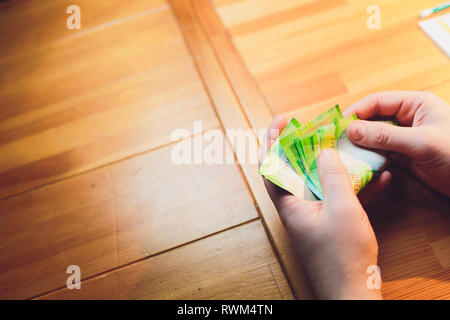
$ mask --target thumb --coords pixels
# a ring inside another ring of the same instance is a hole
[[[341,206],[351,205],[353,201],[357,201],[357,197],[354,193],[352,184],[348,172],[346,168],[340,159],[336,150],[332,149],[325,149],[319,154],[318,164],[319,178],[323,190],[324,200],[324,205],[336,206],[343,205]]]
[[[380,122],[358,120],[351,123],[347,129],[347,134],[350,140],[359,145],[370,148],[394,151],[402,153],[410,156],[414,156],[419,146],[418,140],[414,133],[414,128],[400,127]]]

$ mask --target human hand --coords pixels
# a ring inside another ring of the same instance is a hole
[[[400,153],[396,157],[398,162],[408,168],[421,180],[430,187],[450,197],[450,106],[433,94],[425,92],[390,92],[376,93],[368,96],[348,108],[343,114],[347,115],[355,113],[361,119],[368,119],[378,116],[384,116],[395,117],[400,126],[394,126],[379,122],[357,121],[351,123],[347,129],[347,134],[350,140],[359,145],[370,148],[388,150]]]
[[[368,218],[358,199],[354,193],[348,173],[334,149],[326,149],[320,154],[318,162],[319,177],[324,193],[324,200],[315,202],[299,199],[268,181],[264,179],[267,190],[296,249],[300,256],[305,271],[318,298],[325,299],[380,299],[381,295],[379,290],[370,290],[367,286],[367,268],[372,265],[377,265],[378,245]],[[288,124],[283,117],[277,117],[269,128],[262,148],[261,160],[277,138],[279,133]],[[391,175],[386,172],[379,176],[377,180],[367,186],[365,199],[369,199],[371,194],[379,191],[385,187],[389,181]]]

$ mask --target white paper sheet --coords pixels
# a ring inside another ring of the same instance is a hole
[[[426,20],[419,22],[419,25],[422,29],[446,54],[450,59],[450,13],[442,16]]]

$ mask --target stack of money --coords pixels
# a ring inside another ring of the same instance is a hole
[[[315,200],[323,200],[323,191],[319,179],[317,161],[320,151],[326,148],[332,148],[336,149],[350,176],[355,193],[360,192],[387,163],[386,156],[374,150],[370,150],[359,147],[354,144],[347,138],[346,129],[351,122],[358,119],[355,114],[344,118],[338,105],[330,109],[302,126],[296,119],[292,118],[266,155],[258,172],[275,184],[302,199]]]

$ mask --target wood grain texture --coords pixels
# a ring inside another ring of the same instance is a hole
[[[267,27],[271,27],[277,24],[284,23],[303,17],[325,12],[325,11],[334,9],[337,7],[345,4],[347,0],[318,0],[314,1],[291,1],[280,4],[277,1],[277,8],[271,7],[269,1],[268,3],[271,10],[262,15],[260,10],[254,19],[249,19],[247,17],[249,10],[253,10],[249,7],[244,13],[245,17],[240,24],[233,21],[224,21],[230,25],[229,29],[230,33],[234,36],[250,33]],[[242,2],[241,5],[246,6],[253,5],[248,1],[246,2]],[[219,8],[218,11],[225,10],[233,10],[229,7],[222,8]],[[225,12],[221,12],[223,17],[229,17]]]
[[[380,92],[393,90],[422,91],[428,91],[437,95],[443,99],[448,103],[450,103],[450,79],[447,79],[447,75],[450,74],[450,64],[445,64],[445,65],[429,69],[393,82],[385,83],[380,82],[377,86],[363,90],[360,92],[343,96],[331,98],[305,107],[289,111],[285,113],[286,118],[293,116],[304,122],[314,117],[324,111],[330,108],[330,105],[336,104],[340,104],[343,110],[357,101],[374,92]]]
[[[450,219],[448,215],[450,211],[450,205],[447,199],[441,199],[436,196],[425,200],[414,203],[404,203],[396,208],[389,208],[386,216],[375,223],[375,229],[380,248],[379,264],[384,282],[382,290],[384,298],[389,299],[450,299],[450,269],[448,263],[450,258],[449,243],[450,235],[449,231]]]
[[[0,61],[12,58],[17,55],[27,54],[29,50],[35,50],[39,48],[48,46],[63,39],[73,37],[107,27],[113,24],[118,24],[137,15],[144,15],[159,7],[167,5],[164,0],[137,0],[132,2],[127,6],[121,5],[121,0],[99,0],[95,1],[83,0],[75,2],[81,9],[81,29],[70,30],[66,26],[66,19],[70,16],[66,12],[67,7],[75,3],[71,0],[50,0],[43,2],[38,0],[18,1],[13,0],[0,3],[0,9],[2,13],[2,18],[0,22],[0,32],[2,36]]]
[[[0,115],[0,199],[142,152],[169,143],[172,130],[182,127],[192,130],[194,120],[202,120],[204,129],[219,126],[215,116],[169,8],[165,3],[159,10],[74,38],[69,38],[55,44],[44,50],[29,50],[25,56],[18,56],[0,64],[2,69],[0,96],[1,106]],[[34,17],[31,10],[29,19]]]
[[[66,287],[68,265],[78,265],[82,271],[83,293],[79,298],[141,298],[241,298],[290,299],[292,294],[261,224],[252,195],[237,165],[175,165],[171,158],[174,146],[171,135],[174,129],[183,128],[191,135],[182,141],[191,143],[212,130],[221,135],[223,131],[212,107],[210,97],[198,72],[168,3],[162,0],[125,2],[117,1],[79,1],[83,20],[81,30],[68,31],[65,26],[67,1],[31,2],[8,1],[0,4],[0,31],[16,30],[2,38],[0,89],[0,217],[0,298],[29,298],[49,294],[56,298],[66,293],[56,290]],[[200,133],[192,128],[195,120],[202,121]],[[121,281],[111,288],[110,277]],[[233,151],[224,143],[226,150]]]
[[[135,158],[96,170],[5,201],[0,201],[0,217],[2,221],[0,228],[0,298],[28,298],[64,286],[67,278],[65,271],[69,265],[80,265],[83,278],[89,277],[208,235],[258,217],[250,195],[235,165],[174,165],[170,159],[173,146],[169,146]]]
[[[231,33],[234,43],[250,71],[269,102],[270,107],[274,113],[287,112],[310,107],[318,103],[330,105],[347,101],[347,97],[377,91],[382,84],[385,89],[407,89],[422,90],[428,87],[449,79],[448,72],[433,72],[441,68],[448,68],[448,59],[417,26],[417,14],[423,7],[423,1],[378,1],[382,15],[382,30],[369,30],[366,26],[367,15],[366,8],[373,3],[369,1],[291,1],[288,11],[295,16],[289,19],[283,19],[284,8],[271,0],[257,2],[249,1],[238,2],[240,6],[252,5],[254,10],[241,10],[239,21],[234,21],[232,8],[238,4],[222,5],[216,9]],[[322,7],[322,10],[300,10],[305,6]],[[428,71],[434,76],[421,79],[421,74]],[[238,33],[241,25],[247,30],[253,26],[248,32]],[[410,85],[410,78],[420,80],[414,85]],[[429,5],[438,4],[440,1],[430,1]],[[261,19],[269,19],[267,23],[261,24]],[[272,7],[272,11],[267,13],[266,7]],[[308,98],[313,94],[314,99]],[[295,5],[298,10],[292,9]]]
[[[252,127],[255,128],[263,129],[269,126],[273,118],[270,110],[256,82],[247,70],[244,62],[239,55],[227,31],[221,22],[209,0],[193,0],[192,6],[204,31],[212,45],[214,51],[225,72],[234,92],[239,100]]]
[[[205,9],[200,11],[196,10],[196,6],[209,5],[209,2],[200,2],[195,5],[192,1],[174,0],[171,4],[183,30],[187,42],[201,74],[217,113],[224,127],[232,129],[246,129],[251,128],[246,117],[242,112],[242,106],[238,97],[229,86],[229,80],[221,67],[220,63],[216,60],[215,51],[209,44],[207,36],[202,30],[198,17],[201,12],[210,12]],[[286,233],[276,210],[268,196],[261,177],[257,171],[257,164],[249,163],[246,155],[235,151],[238,161],[267,227],[285,269],[288,274],[297,297],[305,299],[313,297],[311,291],[294,253],[293,247]],[[256,144],[256,136],[249,135],[250,144]],[[212,16],[204,19],[214,19]]]
[[[94,278],[82,283],[82,290],[62,290],[43,297],[43,299],[90,299],[94,298],[107,299],[292,299],[292,295],[281,270],[276,260],[261,223],[257,221],[238,227],[146,260],[107,274],[103,276]]]

